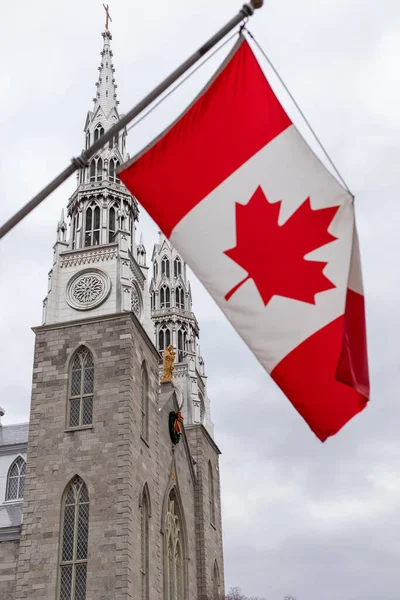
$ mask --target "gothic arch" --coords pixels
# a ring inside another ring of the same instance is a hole
[[[86,596],[86,589],[89,541],[90,495],[86,481],[78,475],[74,475],[64,488],[60,504],[61,508],[59,538],[58,577],[58,598],[78,597],[84,600]]]
[[[215,526],[216,515],[215,506],[215,483],[213,467],[210,459],[208,462],[208,485],[209,507],[209,513],[210,523]]]
[[[59,506],[62,501],[66,490],[70,484],[74,479],[78,477],[84,481],[88,489],[89,495],[91,502],[95,495],[95,489],[91,480],[87,473],[80,469],[74,468],[69,470],[64,478],[62,483],[57,494],[56,500]]]
[[[170,478],[163,501],[161,527],[161,531],[163,538],[163,580],[164,600],[168,600],[167,587],[168,583],[167,568],[167,553],[168,549],[166,546],[166,520],[168,513],[168,509],[171,499],[174,503],[174,514],[177,516],[180,530],[180,541],[182,561],[183,579],[182,600],[188,597],[188,550],[187,531],[182,502],[177,481],[174,483]]]
[[[148,443],[149,437],[149,383],[148,370],[144,359],[141,366],[141,431],[140,433],[142,438]]]
[[[85,426],[91,426],[93,423],[93,409],[94,403],[96,363],[94,355],[87,345],[81,344],[71,355],[69,359],[68,372],[67,400],[66,405],[66,428],[75,428]]]
[[[143,499],[146,498],[148,506],[149,513],[149,517],[151,517],[152,516],[151,499],[149,491],[149,487],[147,481],[143,484],[141,491],[140,490],[139,503],[139,508],[141,508],[143,503]]]
[[[139,504],[140,512],[140,568],[139,572],[140,582],[140,596],[141,600],[149,600],[149,583],[150,561],[149,543],[150,533],[149,520],[151,516],[150,494],[149,493],[147,482],[143,486],[140,496]]]
[[[26,459],[20,453],[12,462],[8,470],[7,475],[6,482],[5,501],[16,501],[23,500],[26,474]]]
[[[94,349],[91,345],[92,344],[85,342],[87,341],[82,341],[82,342],[75,346],[75,347],[70,353],[67,358],[65,366],[69,376],[70,376],[70,372],[72,368],[72,363],[75,356],[82,348],[87,348],[91,353],[93,356],[95,364],[96,363],[98,359],[97,355]]]
[[[215,559],[212,569],[211,577],[212,583],[212,600],[221,600],[221,588],[220,577],[217,559]]]

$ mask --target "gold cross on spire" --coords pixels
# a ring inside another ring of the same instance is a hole
[[[103,5],[104,9],[105,9],[106,15],[106,20],[105,27],[108,31],[109,25],[109,21],[112,22],[112,19],[109,12],[109,6],[107,3],[107,7],[104,3]]]

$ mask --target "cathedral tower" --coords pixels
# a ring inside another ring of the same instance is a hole
[[[186,273],[186,264],[164,235],[160,232],[158,244],[155,244],[152,257],[153,269],[153,276],[150,286],[151,308],[151,315],[155,328],[156,345],[160,353],[170,344],[176,349],[177,364],[174,371],[174,379],[180,393],[180,402],[186,424],[203,424],[212,437],[213,429],[210,412],[210,402],[207,395],[206,380],[204,362],[200,355],[198,342],[199,332],[199,326],[192,309],[192,298],[190,286]]]
[[[224,592],[219,466],[219,450],[214,441],[204,367],[198,348],[198,325],[192,310],[191,293],[183,260],[162,235],[152,257],[154,274],[149,291],[145,248],[142,237],[137,245],[134,232],[138,216],[138,203],[115,176],[118,164],[127,158],[125,130],[78,172],[77,187],[68,202],[67,217],[60,215],[42,326],[36,327],[31,410],[26,454],[26,428],[0,431],[0,453],[8,456],[0,465],[0,489],[6,489],[5,507],[0,497],[0,518],[1,600],[222,600]],[[119,117],[110,34],[106,25],[93,110],[88,113],[85,125],[85,141],[87,145],[104,134]],[[160,383],[161,355],[168,341],[178,349],[174,380]],[[178,434],[181,411],[185,420]]]
[[[145,282],[147,275],[146,256],[141,245],[138,249],[135,239],[135,230],[138,217],[138,203],[119,180],[116,173],[117,167],[128,158],[126,147],[126,128],[97,153],[85,168],[80,168],[77,173],[77,187],[68,202],[67,214],[71,223],[70,240],[66,240],[67,227],[63,213],[57,228],[57,240],[54,248],[53,267],[49,274],[48,295],[44,302],[43,324],[80,319],[89,311],[92,316],[133,310],[149,335],[152,335],[148,309],[149,299]],[[93,109],[87,115],[84,129],[86,149],[96,141],[120,119],[116,89],[113,55],[110,45],[112,37],[107,28],[103,33],[103,46]]]

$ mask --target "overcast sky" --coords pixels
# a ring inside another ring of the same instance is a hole
[[[399,600],[400,550],[400,285],[399,281],[400,53],[400,3],[396,0],[269,0],[248,25],[269,55],[319,135],[355,195],[366,296],[372,395],[370,406],[334,437],[321,444],[272,382],[198,282],[192,277],[194,308],[201,327],[201,348],[206,364],[217,442],[223,453],[221,461],[226,586],[240,585],[247,594],[278,600],[290,591],[299,600]],[[13,213],[64,167],[83,148],[83,126],[95,92],[104,23],[102,1],[56,1],[1,2],[2,58],[0,62],[1,134],[0,189],[0,223]],[[0,243],[0,404],[6,409],[5,424],[28,420],[34,336],[29,327],[40,324],[58,218],[76,184],[73,177]],[[239,10],[242,0],[154,0],[147,2],[115,0],[111,7],[114,60],[121,112],[126,111]],[[161,131],[190,101],[223,58],[226,48],[170,100],[130,133],[127,144],[132,155]],[[140,226],[150,255],[158,228],[141,209]],[[304,129],[296,111],[272,77],[272,84],[295,123]]]

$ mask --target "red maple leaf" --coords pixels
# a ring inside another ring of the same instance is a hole
[[[243,283],[252,278],[266,306],[274,294],[314,304],[316,294],[336,287],[323,273],[326,262],[308,260],[304,258],[308,253],[336,239],[327,230],[339,207],[337,206],[313,210],[308,197],[283,225],[278,224],[281,202],[269,203],[262,189],[258,187],[248,203],[244,205],[236,203],[236,224],[237,246],[224,252],[226,255],[247,271],[248,275],[225,295],[227,302]]]

